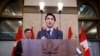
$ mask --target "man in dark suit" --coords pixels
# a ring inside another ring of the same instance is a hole
[[[51,13],[47,13],[46,18],[45,16],[45,20],[47,28],[45,30],[41,31],[39,31],[37,35],[37,39],[62,39],[63,37],[63,32],[59,30],[54,29],[54,26],[53,28],[55,21],[56,23],[56,19],[55,16]]]
[[[20,39],[17,43],[16,48],[14,54],[14,56],[23,56],[22,45],[22,41]],[[27,29],[29,28],[25,29],[24,34],[25,34],[25,38],[23,40],[31,39],[31,29]]]

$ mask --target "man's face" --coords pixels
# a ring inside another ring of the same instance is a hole
[[[48,27],[50,28],[53,27],[55,22],[53,16],[49,15],[48,15],[45,21],[46,21],[47,28]]]
[[[25,32],[25,37],[29,39],[30,37],[31,39],[31,31],[30,30]]]

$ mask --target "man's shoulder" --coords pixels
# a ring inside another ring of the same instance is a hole
[[[42,30],[37,33],[42,33],[46,31],[44,30]]]
[[[57,32],[61,32],[62,34],[62,31],[60,30],[53,29]]]

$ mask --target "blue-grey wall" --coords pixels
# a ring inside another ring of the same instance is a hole
[[[14,44],[14,41],[0,41],[0,56],[11,56],[11,54],[12,48]]]

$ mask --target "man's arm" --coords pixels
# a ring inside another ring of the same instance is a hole
[[[59,31],[58,39],[63,39],[63,32],[61,31]]]
[[[37,35],[37,39],[41,39],[41,35],[40,37],[41,32],[39,31]]]

